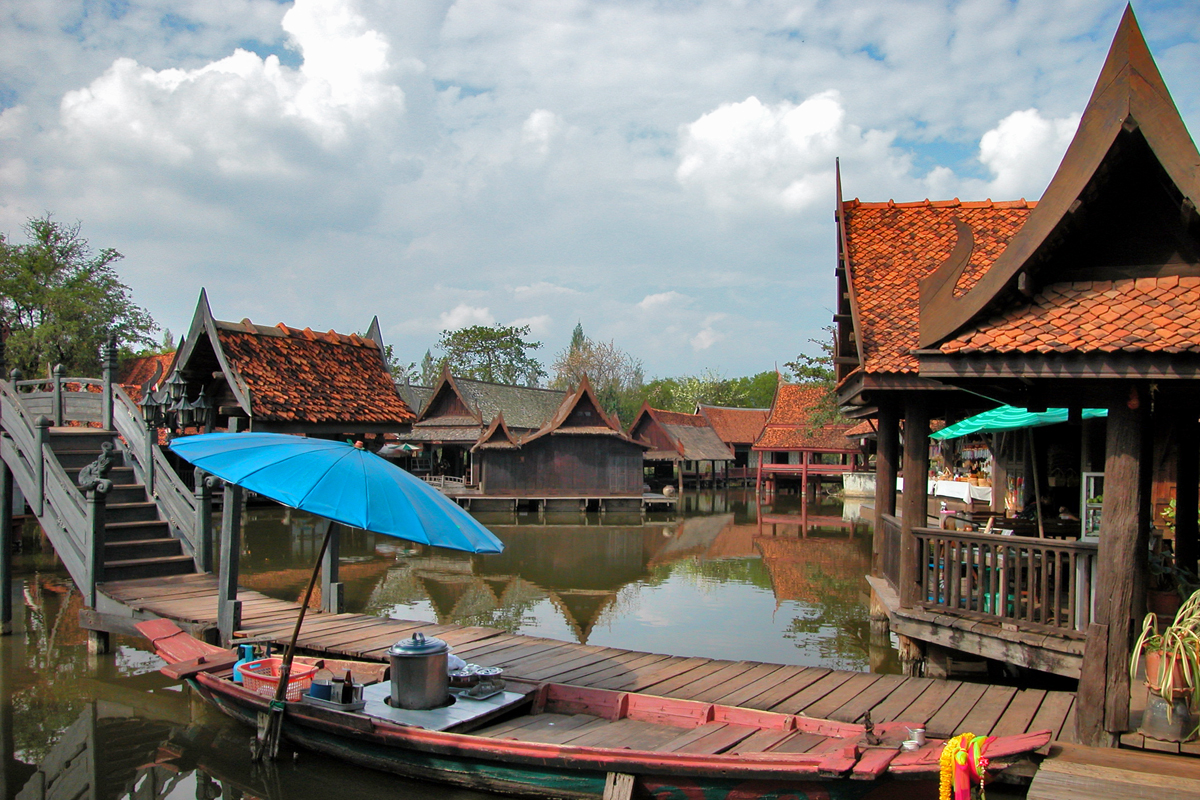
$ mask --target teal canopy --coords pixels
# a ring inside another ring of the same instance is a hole
[[[1033,412],[1010,406],[1003,406],[971,417],[929,435],[931,439],[942,440],[958,438],[972,433],[1002,431],[1044,426],[1066,422],[1068,418],[1068,408],[1051,408],[1044,412]],[[1107,416],[1107,409],[1099,408],[1085,408],[1082,412],[1082,419],[1102,418]]]

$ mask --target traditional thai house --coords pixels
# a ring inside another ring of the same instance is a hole
[[[158,389],[157,381],[169,373],[177,351],[147,355],[133,358],[123,365],[118,376],[118,382],[135,403],[142,399],[144,386],[149,383],[153,389]]]
[[[688,414],[655,409],[645,402],[628,430],[630,437],[649,446],[643,457],[648,481],[654,487],[677,482],[681,491],[684,483],[690,480],[697,485],[705,480],[714,481],[723,478],[725,468],[734,458],[733,452],[719,437],[706,418],[699,414]],[[703,470],[701,462],[707,462],[709,469]]]
[[[752,446],[759,436],[771,410],[764,408],[738,408],[698,404],[695,412],[704,417],[719,437],[734,452],[734,460],[731,466],[727,469],[726,476],[728,480],[756,480],[757,476],[755,464],[757,460],[752,454]]]
[[[758,459],[757,491],[761,495],[765,483],[769,492],[774,493],[782,486],[791,485],[798,486],[802,494],[814,493],[817,486],[824,481],[840,482],[842,474],[858,470],[860,451],[846,438],[845,433],[851,426],[847,424],[821,422],[819,412],[827,391],[819,387],[790,384],[779,381],[772,407],[760,435],[752,447]]]
[[[190,404],[206,406],[210,427],[323,436],[379,436],[405,428],[415,417],[398,393],[385,365],[377,320],[366,337],[293,328],[282,324],[270,327],[257,325],[246,319],[236,323],[214,319],[206,294],[202,292],[188,333],[176,356],[170,381],[179,380],[183,398]]]
[[[1145,608],[1152,519],[1150,490],[1153,462],[1170,463],[1177,481],[1175,545],[1178,562],[1195,570],[1198,556],[1197,525],[1200,365],[1200,157],[1170,97],[1131,11],[1127,9],[1072,143],[1038,204],[838,204],[841,260],[839,269],[841,401],[878,418],[875,599],[915,653],[930,644],[952,647],[1009,663],[1080,678],[1075,710],[1080,741],[1092,744],[1141,743],[1141,737],[1122,736],[1130,729],[1130,655],[1136,624]],[[1100,448],[1081,457],[1104,476],[1096,541],[949,532],[926,527],[929,417],[943,411],[956,419],[982,404],[971,395],[1032,410],[1066,407],[1072,424],[1081,424],[1082,408],[1107,408]],[[865,252],[873,217],[891,228],[910,270],[888,270]],[[898,517],[889,498],[897,469],[898,418],[904,415],[903,504]],[[893,373],[872,369],[872,351],[887,352]],[[1155,454],[1154,430],[1168,429],[1170,446]]]
[[[485,497],[535,498],[543,501],[543,508],[586,509],[595,503],[605,509],[628,505],[640,509],[642,494],[642,457],[648,446],[633,440],[623,430],[618,421],[608,416],[596,398],[585,375],[579,387],[565,395],[550,419],[536,431],[521,436],[508,426],[506,415],[498,413],[472,448],[481,495]]]
[[[460,478],[469,486],[480,483],[480,475],[471,454],[472,449],[496,420],[503,416],[506,428],[518,437],[532,434],[540,429],[551,419],[568,394],[562,391],[492,383],[453,376],[445,369],[409,431],[402,434],[397,441],[421,447],[430,459],[429,469],[436,474]]]

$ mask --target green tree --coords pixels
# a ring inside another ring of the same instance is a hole
[[[640,391],[644,378],[642,362],[616,346],[615,341],[599,342],[585,336],[581,324],[576,324],[569,347],[557,355],[553,363],[554,377],[551,388],[564,389],[577,385],[586,373],[600,403],[608,412],[629,423],[640,405]]]
[[[421,362],[419,376],[422,385],[432,387],[436,384],[440,376],[441,365],[433,356],[430,350],[427,350]]]
[[[531,356],[530,352],[541,347],[541,342],[529,341],[525,338],[530,334],[530,326],[483,326],[477,325],[453,331],[443,331],[437,345],[445,354],[445,361],[454,375],[492,382],[513,385],[518,384],[537,387],[546,373],[541,363]]]
[[[109,334],[115,334],[119,347],[128,351],[156,345],[150,335],[158,328],[149,314],[132,301],[129,287],[120,282],[112,265],[124,256],[108,247],[95,254],[80,233],[80,224],[67,225],[46,217],[30,219],[24,228],[28,244],[13,244],[0,233],[0,324],[10,329],[5,351],[6,366],[19,368],[28,375],[45,374],[53,365],[63,363],[68,375],[98,375],[100,367],[100,348]]]

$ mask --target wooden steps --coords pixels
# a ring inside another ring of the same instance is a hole
[[[1051,749],[1050,755],[1041,764],[1029,788],[1027,800],[1107,800],[1112,797],[1127,800],[1161,800],[1165,797],[1176,798],[1200,798],[1200,761],[1160,754],[1123,750],[1091,748],[1057,742]]]

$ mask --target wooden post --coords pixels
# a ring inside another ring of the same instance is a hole
[[[1003,453],[1006,433],[996,431],[991,437],[992,465],[991,481],[992,485],[992,497],[990,505],[990,510],[1002,516],[1004,515],[1007,489],[1007,460]]]
[[[1129,667],[1136,617],[1142,612],[1148,575],[1151,445],[1148,427],[1150,398],[1144,388],[1133,385],[1128,396],[1110,403],[1107,424],[1104,495],[1099,543],[1095,618],[1088,635],[1106,630],[1106,647],[1090,640],[1085,651],[1080,680],[1077,711],[1077,731],[1083,744],[1094,746],[1114,746],[1129,725],[1130,682]]]
[[[57,364],[52,371],[53,422],[55,427],[62,427],[64,418],[62,389],[63,387],[63,377],[65,373],[65,367],[61,364]]]
[[[880,405],[878,419],[873,541],[872,573],[876,575],[882,575],[885,537],[883,516],[888,515],[894,516],[896,508],[896,484],[899,450],[899,420],[896,408],[891,405]]]
[[[339,581],[340,535],[341,526],[335,522],[324,520],[324,527],[332,526],[328,544],[322,560],[321,588],[322,594],[322,610],[328,613],[339,614],[344,612],[344,584]],[[325,532],[323,526],[318,526],[317,531],[323,536]]]
[[[0,460],[0,635],[8,635],[12,633],[13,606],[12,601],[12,567],[14,544],[14,529],[12,512],[14,499],[14,477],[7,463]]]
[[[195,483],[196,517],[194,523],[194,528],[196,539],[194,558],[197,571],[203,573],[211,573],[213,569],[213,547],[212,490],[220,479],[207,475],[203,470],[195,469]]]
[[[111,481],[103,479],[86,488],[88,528],[89,542],[85,549],[86,557],[86,585],[80,588],[84,595],[84,603],[87,608],[95,608],[97,591],[96,585],[104,581],[106,496],[112,485]]]
[[[758,465],[756,471],[756,496],[761,503],[762,489],[762,477],[763,455],[762,451],[758,451]]]
[[[1200,560],[1200,533],[1197,522],[1198,506],[1200,502],[1200,424],[1197,420],[1197,410],[1186,406],[1173,408],[1177,427],[1176,511],[1175,548],[1177,564],[1195,574]]]
[[[44,416],[39,416],[35,421],[35,438],[37,451],[35,468],[36,496],[31,504],[34,508],[36,515],[40,516],[44,513],[45,451],[49,444],[49,430],[51,426],[51,420]]]
[[[222,647],[232,646],[233,634],[241,625],[241,604],[237,597],[241,535],[241,522],[243,489],[227,482],[224,487],[222,521],[219,548],[218,601],[218,628]]]
[[[810,451],[806,450],[800,451],[802,486],[801,497],[802,503],[806,506],[809,499],[809,473]]]
[[[113,430],[113,388],[117,375],[117,350],[115,334],[110,334],[107,339],[103,348],[102,369],[103,383],[102,406],[102,416],[101,425],[104,430]]]
[[[901,607],[911,608],[918,599],[919,559],[919,543],[913,534],[913,528],[927,526],[928,500],[929,429],[930,415],[926,398],[909,399],[905,408],[903,475],[904,479],[900,569],[899,574],[900,584],[899,591]]]

